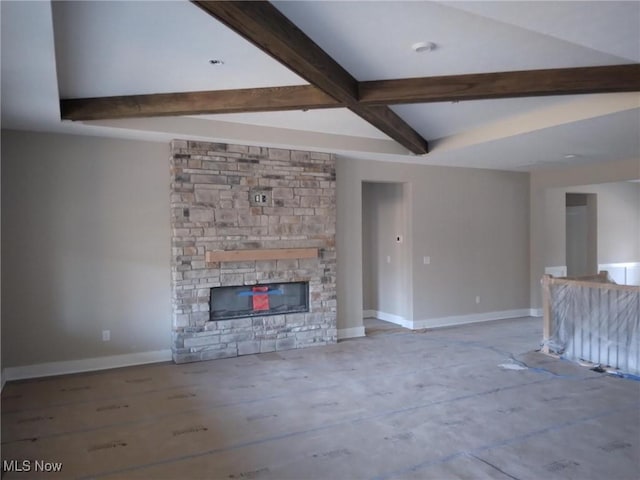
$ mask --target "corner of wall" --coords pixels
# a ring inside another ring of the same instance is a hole
[[[542,308],[530,308],[529,316],[533,317],[540,318],[543,316]]]
[[[354,327],[339,329],[337,331],[338,340],[346,340],[344,339],[363,337],[365,336],[365,326],[357,326],[359,327]]]

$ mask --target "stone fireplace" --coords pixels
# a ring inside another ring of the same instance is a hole
[[[335,160],[332,155],[321,153],[214,143],[174,140],[171,146],[171,184],[173,351],[174,362],[181,363],[334,343],[336,339]]]

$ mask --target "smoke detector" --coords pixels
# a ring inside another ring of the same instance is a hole
[[[419,53],[432,51],[436,49],[437,47],[436,43],[430,42],[426,42],[422,41],[424,42],[418,42],[411,45],[411,48],[414,52]]]

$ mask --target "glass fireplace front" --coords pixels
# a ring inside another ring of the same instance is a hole
[[[290,313],[309,312],[309,305],[308,282],[292,282],[288,283],[275,283],[245,286],[216,287],[211,288],[210,301],[210,321],[223,320],[247,317],[275,315]]]

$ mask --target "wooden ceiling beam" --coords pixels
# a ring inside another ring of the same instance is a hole
[[[312,84],[312,85],[197,92],[188,92],[61,100],[62,118],[72,120],[118,119],[122,118],[274,111],[346,107],[417,155],[428,151],[428,143],[387,105],[535,96],[640,91],[640,68],[639,64],[475,74],[359,82],[271,4],[265,1],[192,1],[196,5]]]
[[[421,103],[534,96],[640,91],[640,64],[492,73],[360,82],[361,102],[368,108],[357,113],[367,120],[375,121],[381,117],[385,119],[384,124],[390,131],[382,130],[393,138],[393,129],[398,117],[391,110],[377,106],[390,104]],[[346,104],[338,101],[318,88],[311,85],[276,87],[121,96],[71,99],[60,100],[62,119],[77,121],[145,117],[296,110],[353,107],[353,102]],[[398,127],[401,131],[403,127],[401,120]]]
[[[183,115],[222,114],[244,112],[261,112],[343,107],[342,104],[316,87],[309,85],[297,86],[273,87],[262,88],[190,92],[88,98],[64,99],[60,101],[62,119],[78,121]]]
[[[307,81],[343,103],[347,103],[356,99],[358,94],[358,85],[356,80],[301,30],[271,4],[266,1],[215,1],[193,1],[192,3],[237,33]]]
[[[271,3],[263,1],[193,1],[193,3],[303,78],[343,104],[353,112],[360,116],[414,153],[419,154],[427,153],[428,149],[427,141],[405,122],[387,107],[381,105],[376,108],[361,105],[358,101],[358,81],[275,7]]]
[[[360,102],[364,105],[383,105],[456,101],[521,97],[640,91],[640,64],[519,71],[416,78],[361,82],[359,86]]]

